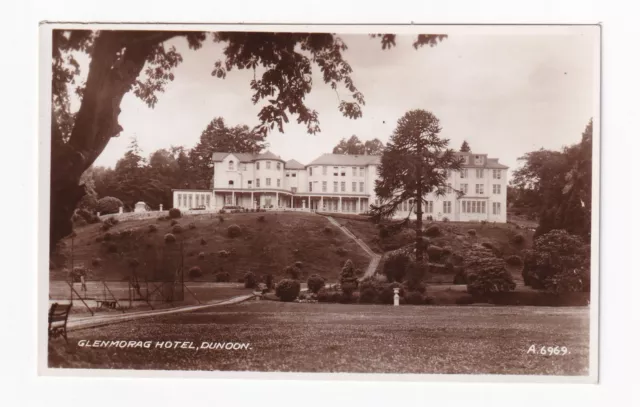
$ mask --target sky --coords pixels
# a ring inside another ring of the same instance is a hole
[[[399,35],[395,49],[382,51],[380,42],[360,34],[340,35],[350,48],[343,55],[353,69],[352,79],[365,98],[363,116],[356,120],[345,118],[338,110],[338,95],[323,82],[318,70],[314,71],[312,92],[306,99],[307,106],[318,111],[321,131],[315,135],[307,135],[305,127],[292,120],[284,127],[284,133],[273,131],[268,137],[269,150],[287,160],[292,158],[306,164],[325,152],[329,153],[340,140],[356,134],[362,141],[377,138],[386,143],[401,115],[412,109],[426,109],[439,117],[443,137],[450,139],[450,147],[457,150],[466,139],[473,152],[485,153],[510,167],[510,173],[519,165],[517,158],[527,152],[541,148],[556,149],[578,142],[589,119],[597,115],[598,84],[597,79],[597,35],[575,26],[576,30],[548,33],[473,34],[446,32],[449,37],[436,46],[415,50],[411,45],[415,35]],[[119,120],[124,129],[120,136],[111,140],[94,165],[112,166],[122,157],[134,135],[145,156],[158,149],[181,145],[190,148],[196,144],[202,131],[214,117],[223,117],[228,125],[246,124],[251,127],[258,124],[257,115],[262,105],[252,103],[249,82],[253,77],[252,71],[231,71],[224,80],[211,76],[213,65],[222,55],[223,44],[206,43],[199,51],[188,50],[184,39],[171,40],[185,60],[174,71],[176,79],[168,85],[155,108],[150,108],[130,93],[123,98]],[[349,93],[339,90],[340,97],[347,98]]]

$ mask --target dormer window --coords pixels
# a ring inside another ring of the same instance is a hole
[[[235,170],[234,169],[234,161],[232,160],[230,160],[228,164],[228,169],[231,171]]]
[[[466,155],[464,155],[460,158],[462,158],[462,164],[468,164],[469,162],[468,158],[470,158]]]
[[[483,164],[483,157],[478,155],[476,155],[475,158],[475,164]]]

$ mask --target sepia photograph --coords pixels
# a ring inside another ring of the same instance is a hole
[[[600,108],[600,25],[211,25],[43,23],[40,27],[40,206],[39,233],[46,237],[38,277],[40,373],[45,374],[159,374],[170,372],[245,373],[360,374],[366,378],[409,377],[419,380],[475,379],[596,383],[598,379]]]

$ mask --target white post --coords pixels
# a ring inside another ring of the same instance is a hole
[[[159,204],[159,211],[163,211],[163,204]]]
[[[121,205],[119,208],[119,214],[122,214],[123,212],[123,208]]]
[[[394,306],[399,306],[399,298],[400,300],[399,292],[399,288],[394,288]]]
[[[252,190],[251,195],[251,208],[254,209],[255,209],[256,205],[255,206],[254,194]]]
[[[342,199],[340,196],[339,199],[338,212],[342,212]]]
[[[280,193],[276,192],[276,208],[279,208],[280,205],[279,200],[279,194]]]

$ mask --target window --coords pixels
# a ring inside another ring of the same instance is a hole
[[[265,197],[264,204],[265,207],[271,207],[271,197]]]
[[[341,192],[345,192],[346,190],[346,184],[345,182],[341,182]]]
[[[360,167],[360,177],[364,177],[365,169],[364,167]]]
[[[247,181],[248,185],[248,188],[251,188],[252,186],[252,181],[250,180]]]
[[[499,202],[493,202],[492,205],[492,213],[495,215],[500,215],[501,209],[501,203]]]
[[[475,164],[482,164],[483,162],[483,157],[478,155],[476,155],[475,158]]]
[[[322,175],[327,175],[327,166],[323,166],[322,169]]]
[[[483,169],[476,169],[476,178],[481,179],[483,178]]]
[[[333,192],[338,192],[338,182],[336,181],[334,181],[333,186]]]
[[[486,213],[486,202],[484,201],[462,201],[462,212],[465,213]]]
[[[266,169],[271,169],[271,161],[266,161]]]
[[[469,162],[469,157],[465,155],[464,155],[462,156],[461,157],[462,161],[461,159],[462,164],[468,164]]]
[[[266,178],[266,186],[271,186],[271,178]]]
[[[433,201],[426,201],[425,208],[425,213],[433,213]]]
[[[352,182],[352,192],[357,192],[357,184],[356,182]]]
[[[191,193],[188,197],[189,203],[188,202],[188,207],[191,208],[192,206],[192,202],[193,196]]]
[[[468,184],[465,183],[460,185],[461,189],[461,191],[465,194],[467,194],[468,188]]]
[[[234,182],[233,180],[229,180],[228,183],[229,187],[233,187],[234,186]]]
[[[228,164],[228,169],[232,171],[234,170],[234,161],[232,160],[230,160]]]
[[[278,162],[276,164],[276,169],[279,170],[281,169],[281,164],[282,163]]]
[[[484,185],[482,184],[476,184],[476,194],[482,195],[483,193],[484,195]]]
[[[314,175],[313,174],[313,170],[312,167],[310,167],[308,168],[309,172],[308,170],[310,176]]]
[[[493,172],[493,179],[501,179],[501,170],[497,169],[494,169]]]
[[[291,187],[291,189],[292,193],[296,193],[297,191],[297,187]]]
[[[277,187],[280,187],[281,185],[281,181],[278,177],[277,182]]]
[[[209,207],[210,207],[210,200],[211,196],[209,195],[207,195],[206,198],[206,206]]]
[[[242,171],[246,171],[247,170],[247,166],[246,163],[242,163],[238,166],[240,166],[240,170]]]
[[[261,169],[260,168],[260,163],[258,160],[255,164],[256,171],[257,170]]]
[[[352,167],[352,176],[355,176],[353,177],[357,176],[357,167]]]
[[[363,193],[364,191],[364,182],[360,182],[359,186],[360,188],[360,190],[359,191]]]
[[[200,196],[198,193],[195,197],[195,206],[198,207],[200,206]]]
[[[460,178],[468,178],[468,169],[463,169],[461,170],[460,171]]]
[[[260,188],[260,179],[256,179],[256,187],[259,188]]]
[[[291,172],[291,177],[296,177],[297,175],[294,171],[292,174]]]
[[[312,182],[309,182],[309,192],[312,192]]]
[[[443,204],[443,213],[447,214],[451,214],[451,201],[444,201]]]
[[[182,205],[182,196],[181,194],[177,194],[178,200],[178,207],[181,207]]]
[[[226,195],[225,198],[225,204],[227,205],[231,205],[233,204],[232,199],[232,195]]]
[[[322,192],[327,192],[327,181],[322,181]],[[325,168],[326,170],[326,167],[322,167]]]
[[[290,173],[288,171],[285,175],[286,177],[290,177]]]
[[[338,167],[333,167],[334,171],[334,175],[333,173],[334,176],[338,176]]]
[[[493,194],[501,194],[501,185],[499,184],[493,184]]]

